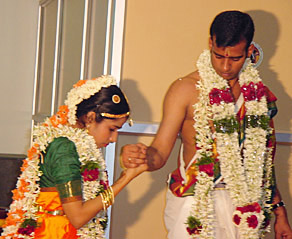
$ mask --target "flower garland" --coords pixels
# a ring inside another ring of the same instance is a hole
[[[196,152],[198,171],[197,182],[194,188],[194,202],[192,208],[191,215],[188,219],[188,230],[192,236],[203,238],[214,238],[214,201],[212,195],[214,188],[214,174],[209,172],[211,166],[215,171],[215,165],[219,160],[221,173],[233,203],[236,208],[233,217],[234,224],[238,226],[241,238],[259,238],[270,228],[264,228],[266,214],[271,214],[270,205],[266,203],[271,197],[270,181],[272,173],[272,156],[271,149],[266,149],[266,137],[270,133],[267,103],[264,87],[257,71],[249,60],[246,67],[239,76],[239,82],[245,103],[246,111],[246,123],[244,144],[239,145],[238,124],[236,118],[235,107],[228,82],[217,74],[212,66],[210,58],[210,51],[206,50],[200,55],[197,65],[201,79],[196,86],[200,91],[199,101],[194,106],[194,127],[196,131]],[[209,122],[213,123],[216,132],[212,132]],[[218,155],[214,155],[214,145],[215,143]],[[243,156],[240,155],[243,147]]]
[[[71,125],[74,125],[76,122],[76,117],[77,105],[83,101],[84,99],[88,99],[91,96],[98,92],[103,87],[108,87],[112,85],[116,85],[117,84],[115,78],[109,75],[106,75],[95,78],[91,80],[81,80],[77,82],[69,92],[67,95],[67,99],[65,103],[68,107],[69,110],[68,115],[68,120]]]
[[[13,192],[12,202],[6,220],[1,238],[33,238],[36,225],[38,208],[36,202],[40,191],[40,187],[38,183],[42,174],[38,166],[42,160],[42,153],[55,138],[62,137],[66,137],[75,144],[81,165],[82,184],[83,192],[83,200],[87,201],[94,198],[108,187],[108,181],[105,162],[101,150],[96,147],[94,138],[87,133],[85,129],[73,128],[68,123],[76,123],[76,115],[77,105],[83,100],[88,98],[96,93],[103,87],[107,87],[111,85],[116,85],[114,78],[110,76],[104,76],[90,80],[80,80],[68,94],[65,106],[60,106],[59,111],[51,117],[46,119],[43,124],[35,126],[33,132],[33,142],[32,146],[28,151],[27,157],[23,162],[21,169],[22,172],[17,183],[16,188]],[[77,235],[81,238],[91,239],[104,238],[104,230],[107,220],[107,215],[105,211],[100,211],[96,216],[80,229],[78,230]]]

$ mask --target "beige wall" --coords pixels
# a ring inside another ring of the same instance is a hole
[[[279,100],[278,104],[280,112],[276,118],[276,128],[283,132],[291,133],[291,106],[292,90],[289,71],[291,67],[292,51],[290,45],[292,41],[292,29],[290,25],[292,9],[292,2],[288,0],[275,1],[271,0],[227,0],[223,1],[207,0],[185,0],[181,1],[171,0],[128,0],[126,11],[124,53],[121,86],[127,94],[132,106],[134,120],[151,123],[160,121],[161,115],[161,106],[165,92],[172,81],[194,70],[196,60],[203,49],[207,47],[208,32],[210,24],[216,14],[225,10],[236,9],[249,12],[254,19],[256,27],[255,41],[261,45],[264,51],[264,61],[260,67],[261,75],[277,96]],[[133,181],[118,197],[113,210],[111,239],[144,239],[149,238],[158,239],[166,238],[166,232],[163,222],[163,216],[166,175],[176,167],[177,144],[166,166],[159,171],[152,173],[146,173]],[[290,212],[290,221],[292,224],[292,181],[291,177],[292,163],[291,146],[279,145],[277,153],[276,169],[279,188]],[[129,136],[121,135],[119,145],[140,141],[149,144],[153,138],[146,136]],[[120,172],[117,164],[116,176]]]

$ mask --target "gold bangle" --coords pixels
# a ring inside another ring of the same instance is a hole
[[[103,207],[103,210],[106,211],[106,207],[105,204],[107,202],[105,202],[103,193],[100,193],[102,203]]]
[[[127,169],[124,164],[122,158],[121,154],[119,160],[120,163],[120,167],[124,170]]]
[[[115,200],[115,198],[113,190],[111,186],[109,186],[110,192],[111,192],[112,204],[114,204]]]
[[[106,211],[108,207],[112,205],[114,202],[114,195],[112,187],[111,186],[106,190],[105,190],[102,192],[100,194],[103,206],[103,210]]]

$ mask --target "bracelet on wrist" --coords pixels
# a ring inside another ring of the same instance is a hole
[[[284,202],[282,201],[278,202],[280,203],[274,204],[272,206],[272,210],[274,210],[280,207],[285,206]]]
[[[106,211],[108,207],[112,205],[114,202],[114,194],[113,190],[111,186],[108,186],[110,187],[99,194],[101,197],[102,202],[103,206],[103,210]]]
[[[119,160],[120,163],[120,167],[124,170],[127,169],[124,164],[122,158],[121,154]]]

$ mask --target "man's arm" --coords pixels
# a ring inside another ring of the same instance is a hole
[[[181,80],[176,80],[169,88],[164,99],[163,106],[163,117],[156,135],[153,141],[146,151],[146,155],[142,156],[142,152],[146,149],[141,145],[125,145],[122,150],[121,158],[122,162],[125,167],[135,167],[146,159],[147,161],[149,171],[153,171],[159,169],[164,166],[172,150],[176,140],[185,120],[188,108],[192,101],[191,101],[194,96],[196,89],[194,79],[187,77]]]
[[[149,147],[146,152],[146,157],[149,171],[153,171],[159,169],[164,166],[172,150],[185,118],[186,116],[189,98],[185,94],[186,83],[182,80],[176,80],[170,87],[164,99],[163,108],[163,116],[157,133],[153,141]]]

